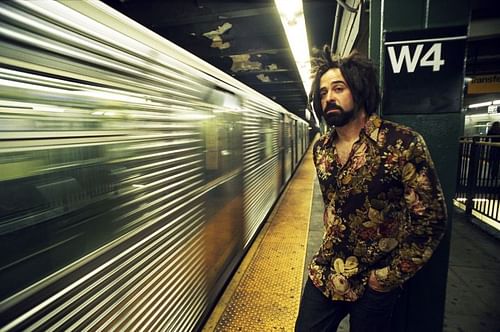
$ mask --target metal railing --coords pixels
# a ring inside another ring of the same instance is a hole
[[[455,202],[458,207],[464,209],[466,214],[470,218],[473,216],[488,224],[498,230],[500,230],[500,176],[499,172],[500,154],[500,135],[494,136],[478,136],[460,137],[459,160],[456,184]]]

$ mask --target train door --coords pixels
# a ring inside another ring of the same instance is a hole
[[[285,181],[285,151],[284,140],[285,142],[284,135],[285,135],[284,120],[285,115],[282,113],[280,113],[279,121],[278,126],[278,146],[279,170],[279,179],[278,192],[280,192],[284,185]]]
[[[293,120],[293,133],[294,137],[293,142],[295,162],[294,165],[296,168],[299,161],[299,143],[300,145],[299,135],[297,130],[300,123],[296,120]]]
[[[297,126],[296,127],[298,134],[298,144],[297,142],[298,150],[298,158],[300,159],[302,156],[304,152],[303,145],[303,126],[301,122],[297,122]]]
[[[292,172],[295,168],[296,162],[296,141],[295,128],[295,124],[296,120],[292,119],[290,119],[289,126],[289,134],[290,140],[289,138],[290,144],[291,162],[291,166]]]
[[[205,177],[203,194],[205,204],[204,208],[206,216],[204,229],[205,263],[207,267],[206,280],[209,290],[208,295],[209,301],[213,301],[227,280],[220,277],[227,275],[233,268],[243,247],[244,224],[236,221],[243,220],[243,172],[242,168],[243,162],[242,120],[241,103],[238,97],[227,91],[217,89],[206,100],[213,108],[208,119],[204,121],[205,163],[204,173]]]
[[[292,143],[291,119],[285,115],[284,120],[284,164],[283,162],[284,168],[284,182],[286,183],[290,177],[293,165],[292,166],[293,161],[292,154]]]

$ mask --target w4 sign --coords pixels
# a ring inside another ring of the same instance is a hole
[[[457,27],[453,28],[442,28],[413,31],[385,32],[384,38],[384,88],[383,113],[387,114],[408,113],[426,113],[449,112],[453,109],[460,110],[460,101],[463,85],[464,66],[466,35],[466,27]]]
[[[442,43],[433,43],[426,51],[423,55],[424,44],[417,44],[412,54],[409,45],[403,45],[400,49],[399,54],[396,54],[395,46],[388,46],[387,49],[392,69],[394,73],[400,73],[404,64],[408,73],[413,73],[417,66],[424,67],[428,66],[432,68],[433,71],[440,71],[441,66],[445,64],[445,60],[441,56]]]

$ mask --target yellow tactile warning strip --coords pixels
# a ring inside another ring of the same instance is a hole
[[[306,252],[314,176],[314,168],[312,160],[311,149],[309,149],[294,176],[268,220],[243,261],[202,331],[246,331],[250,332],[271,331],[293,331],[299,306]]]

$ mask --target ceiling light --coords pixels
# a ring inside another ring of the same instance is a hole
[[[477,108],[491,105],[493,103],[490,101],[486,102],[483,102],[469,105],[468,108]]]
[[[475,118],[480,117],[484,119],[482,120],[495,119],[496,117],[500,117],[500,113],[492,113],[494,114],[488,113],[482,113],[478,114],[473,114],[467,115],[464,117],[469,118]]]
[[[308,42],[302,2],[301,0],[274,0],[277,9],[288,40],[289,45],[292,51],[306,94],[308,94],[311,85],[310,74],[310,65],[309,46]]]

